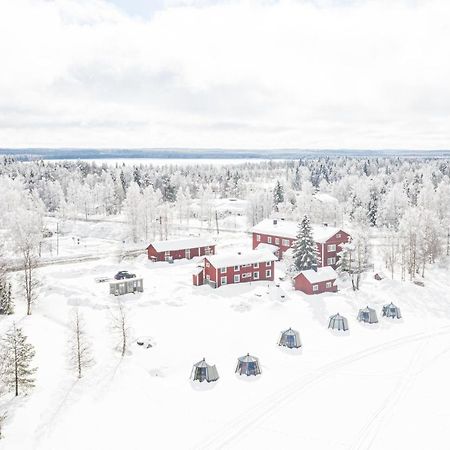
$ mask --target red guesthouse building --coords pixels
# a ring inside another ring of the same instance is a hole
[[[186,258],[187,259],[200,256],[213,255],[215,254],[215,242],[207,238],[187,238],[189,239],[160,241],[151,243],[147,248],[148,258],[153,261],[166,261]]]
[[[297,236],[298,228],[298,223],[293,221],[287,221],[283,219],[265,219],[251,229],[252,235],[252,243],[253,249],[257,249],[259,245],[264,244],[274,245],[279,248],[276,254],[281,260],[284,252],[291,248]],[[320,257],[321,267],[330,266],[335,268],[339,258],[338,254],[341,250],[341,245],[348,242],[351,238],[348,233],[338,228],[326,226],[325,224],[321,226],[312,226],[313,236],[316,243],[319,256]]]
[[[335,283],[337,278],[337,274],[333,268],[329,266],[317,268],[317,271],[311,269],[299,272],[296,276],[293,277],[294,286],[295,290],[299,290],[309,295],[318,294],[326,292],[337,292],[337,287]]]
[[[233,284],[256,281],[274,281],[274,262],[278,259],[275,255],[268,251],[258,250],[249,251],[230,254],[208,256],[204,258],[203,266],[198,268],[193,275],[193,285],[199,285],[208,284],[214,288],[229,284]]]

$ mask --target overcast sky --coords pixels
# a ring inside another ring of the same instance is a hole
[[[241,0],[0,0],[0,147],[146,147],[293,148],[450,149],[450,0]]]

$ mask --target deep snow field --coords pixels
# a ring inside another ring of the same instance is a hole
[[[143,255],[119,262],[116,256],[96,261],[40,268],[39,273],[43,286],[32,316],[24,318],[25,304],[16,303],[16,315],[0,318],[0,330],[2,334],[16,319],[36,348],[36,388],[9,407],[1,448],[6,450],[243,449],[371,449],[448,449],[450,354],[450,273],[448,267],[434,267],[426,272],[425,287],[390,279],[375,281],[371,272],[365,275],[359,292],[354,293],[346,280],[339,280],[339,293],[310,296],[292,290],[289,280],[280,282],[287,298],[281,299],[263,282],[213,289],[208,286],[192,286],[192,274],[196,261],[178,261],[173,264],[151,262]],[[71,309],[78,304],[92,342],[95,362],[80,381],[68,364],[68,326]],[[150,336],[156,344],[147,350],[132,343],[124,359],[115,348],[118,341],[110,327],[119,299],[126,308],[133,337]],[[144,278],[144,293],[119,297],[110,296],[108,283],[95,283],[94,278],[113,275],[119,270],[129,270]],[[190,383],[191,365],[204,357],[211,364],[216,364],[220,378],[217,383]],[[248,353],[259,357],[263,374],[258,377],[237,377],[234,372],[237,358]],[[301,351],[287,351],[277,346],[278,333],[290,327],[299,330],[303,345]],[[329,316],[338,312],[349,319],[349,333],[335,334],[327,329]],[[367,305],[376,308],[380,324],[365,326],[356,320],[358,309]],[[235,245],[250,246],[249,235],[220,234],[218,250]],[[392,301],[401,308],[403,320],[389,320],[381,317],[381,306]],[[276,265],[276,278],[284,273],[283,261]]]

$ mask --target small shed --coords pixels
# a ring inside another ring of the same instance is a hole
[[[289,329],[282,332],[279,341],[278,345],[281,346],[287,347],[291,349],[295,348],[299,348],[301,347],[301,343],[300,338],[298,331],[292,330],[290,327]]]
[[[219,378],[218,372],[215,365],[210,365],[206,363],[205,358],[195,364],[194,363],[191,373],[191,377],[190,375],[191,380],[195,381],[204,382],[202,381],[212,382],[217,381]]]
[[[378,320],[377,315],[375,310],[367,306],[366,308],[362,309],[360,309],[357,318],[357,320],[363,322],[371,324],[376,323],[378,323]]]
[[[382,316],[390,318],[395,318],[399,319],[403,316],[401,316],[400,308],[399,308],[391,302],[390,304],[386,305],[383,306],[382,312]]]
[[[109,282],[110,290],[110,294],[117,296],[124,295],[130,293],[143,292],[143,278],[131,278],[129,279],[117,280]]]
[[[338,312],[337,314],[330,317],[328,328],[340,331],[347,331],[349,328],[347,319],[343,316],[341,316]]]
[[[324,267],[321,267],[316,270],[311,269],[302,271],[297,274],[293,277],[294,286],[295,290],[299,290],[309,295],[318,294],[326,292],[337,292],[337,288],[336,284],[337,274],[331,266]]]
[[[261,374],[260,364],[258,358],[257,358],[248,354],[245,356],[239,357],[235,372],[241,375],[246,375],[248,376],[253,375],[257,375]]]

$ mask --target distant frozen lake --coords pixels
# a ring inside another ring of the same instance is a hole
[[[248,159],[244,159],[238,158],[234,159],[198,158],[200,159],[180,158],[167,158],[163,159],[155,158],[104,158],[102,159],[65,159],[45,160],[48,162],[56,162],[69,161],[74,162],[80,160],[90,163],[94,162],[99,165],[103,164],[112,165],[120,164],[131,165],[155,165],[159,166],[168,165],[181,166],[204,165],[215,165],[219,166],[230,165],[239,165],[247,163],[258,163],[270,161],[282,161],[282,159],[258,159],[254,158]]]

